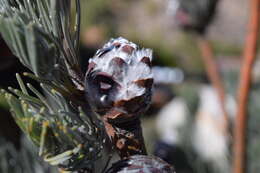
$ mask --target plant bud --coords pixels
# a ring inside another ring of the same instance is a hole
[[[110,113],[113,120],[120,122],[124,121],[130,117],[136,118],[133,116],[139,115],[145,111],[150,103],[151,99],[151,91],[153,83],[153,77],[151,68],[152,50],[148,49],[139,49],[137,45],[121,37],[116,39],[111,39],[102,49],[98,50],[94,57],[89,60],[89,65],[85,80],[86,95],[94,111],[100,115]]]

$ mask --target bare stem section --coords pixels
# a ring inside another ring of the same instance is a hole
[[[260,11],[260,0],[250,0],[251,8],[250,12],[251,12],[248,28],[248,34],[247,34],[243,61],[241,71],[240,81],[238,93],[238,110],[235,123],[234,130],[234,142],[233,159],[234,157],[233,164],[233,173],[244,173],[246,166],[246,142],[245,135],[246,137],[247,113],[247,109],[249,92],[251,80],[251,73],[253,64],[256,56],[257,42],[259,29]]]
[[[225,127],[229,126],[228,125],[229,120],[227,112],[225,106],[225,92],[224,85],[221,79],[219,70],[217,66],[217,63],[215,62],[213,53],[212,48],[210,44],[204,37],[200,36],[198,39],[199,48],[200,48],[202,56],[203,61],[204,61],[207,73],[208,76],[213,86],[216,90],[219,98],[220,103],[224,116],[226,124],[223,126]]]
[[[143,137],[142,132],[141,124],[139,118],[128,122],[120,123],[113,123],[113,121],[109,121],[109,117],[112,115],[108,115],[103,118],[103,119],[107,132],[107,133],[111,139],[113,145],[118,152],[121,159],[129,158],[130,156],[137,155],[147,155],[147,154]]]

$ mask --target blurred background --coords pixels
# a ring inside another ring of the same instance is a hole
[[[249,5],[247,0],[123,0],[82,0],[82,6],[81,45],[80,52],[83,70],[87,68],[88,59],[92,57],[99,48],[111,38],[122,36],[144,47],[153,49],[154,57],[153,63],[156,82],[154,89],[153,101],[151,107],[143,117],[143,129],[146,143],[149,153],[156,155],[174,165],[177,173],[226,173],[231,172],[231,155],[233,139],[231,131],[236,113],[237,108],[236,99],[238,79],[249,15]],[[8,111],[8,107],[0,95],[0,172],[30,172],[56,172],[40,162],[33,159],[38,156],[33,151],[28,154],[28,144],[13,121]],[[249,112],[249,120],[247,134],[247,173],[253,173],[260,172],[260,119],[259,113],[260,109],[260,61],[257,60],[253,72],[253,83],[250,97]],[[217,92],[211,83],[202,57],[203,53],[199,45],[198,38],[206,40],[211,46],[215,61],[220,73],[221,80],[225,89],[225,108],[229,121],[226,127],[227,120],[222,109]],[[5,89],[9,86],[17,87],[15,73],[26,71],[8,49],[1,38],[0,45],[0,87]],[[25,159],[29,160],[34,160],[35,164],[27,164],[23,163]],[[22,162],[18,157],[25,157]]]

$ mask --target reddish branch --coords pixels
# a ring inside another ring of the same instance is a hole
[[[221,79],[219,69],[218,71],[217,63],[215,62],[213,53],[212,48],[209,42],[202,36],[198,38],[198,42],[201,52],[203,60],[204,61],[207,73],[208,76],[214,88],[215,88],[218,95],[221,107],[224,115],[225,121],[224,127],[227,127],[228,125],[228,115],[225,108],[225,92],[224,85]]]
[[[260,0],[251,0],[251,10],[250,19],[248,27],[248,34],[246,38],[246,43],[244,53],[244,57],[242,65],[238,95],[238,110],[234,130],[234,140],[233,173],[244,173],[246,166],[246,138],[245,140],[246,133],[247,117],[248,119],[247,113],[247,109],[249,92],[251,80],[251,73],[253,64],[256,56],[257,42],[259,29],[260,11]]]

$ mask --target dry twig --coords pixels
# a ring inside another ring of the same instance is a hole
[[[217,63],[215,62],[213,53],[212,48],[210,44],[203,36],[199,36],[198,41],[199,47],[201,51],[202,57],[203,60],[206,68],[207,74],[214,88],[215,88],[219,98],[220,104],[224,115],[225,121],[225,125],[224,123],[225,130],[228,126],[228,124],[229,120],[227,112],[225,108],[225,90],[224,85],[221,79],[219,69],[218,71]]]
[[[241,70],[240,82],[238,90],[238,110],[235,123],[234,130],[234,134],[233,167],[233,173],[244,173],[246,166],[246,153],[245,155],[246,147],[246,141],[245,137],[246,133],[247,117],[247,110],[249,91],[250,87],[251,75],[252,67],[256,56],[257,42],[259,29],[260,11],[260,0],[251,0],[250,2],[251,8],[250,13],[251,11],[250,18],[248,28],[248,34],[246,38],[246,43],[244,53],[244,57]]]

